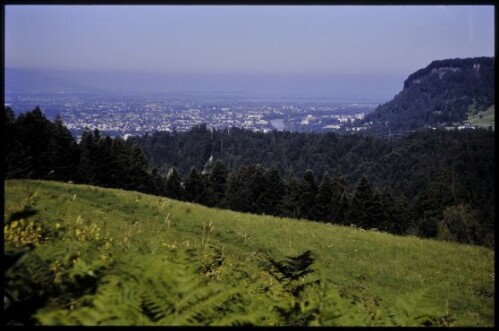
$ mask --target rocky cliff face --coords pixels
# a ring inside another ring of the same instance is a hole
[[[434,68],[427,74],[426,75],[419,78],[416,78],[412,80],[407,82],[407,86],[404,88],[408,88],[414,84],[422,83],[421,82],[426,79],[431,75],[438,74],[438,79],[442,79],[444,75],[448,72],[457,72],[462,70],[461,68],[445,67],[441,67],[439,68]]]
[[[426,79],[433,75],[438,75],[438,79],[442,79],[446,73],[452,72],[453,73],[460,72],[471,69],[475,74],[479,78],[481,67],[490,67],[494,65],[494,58],[486,57],[480,57],[478,58],[454,59],[433,61],[430,65],[425,68],[421,69],[410,75],[404,83],[404,89],[408,88],[413,85],[423,82]]]

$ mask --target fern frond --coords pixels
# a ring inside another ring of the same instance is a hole
[[[271,273],[280,281],[286,280],[291,281],[295,281],[315,271],[309,267],[314,263],[314,259],[310,250],[308,250],[298,256],[294,257],[287,257],[287,260],[280,261],[276,261],[270,257],[269,261],[273,267]]]
[[[409,293],[404,296],[397,299],[395,305],[387,307],[389,313],[388,314],[393,324],[397,326],[421,326],[429,323],[431,324],[433,319],[437,318],[444,315],[443,309],[437,306],[432,302],[429,288],[424,288],[413,292]]]
[[[321,288],[319,300],[320,299],[318,319],[313,323],[322,326],[369,326],[373,324],[368,313],[360,309],[349,301],[341,297],[337,291],[325,286]]]

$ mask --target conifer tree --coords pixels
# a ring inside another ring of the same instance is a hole
[[[330,215],[332,222],[337,223],[340,221],[343,223],[345,219],[345,213],[348,207],[348,200],[345,195],[345,201],[342,201],[342,197],[343,197],[346,191],[346,183],[344,179],[336,176],[332,180],[332,187],[331,208]]]
[[[23,178],[50,179],[49,176],[55,172],[51,169],[50,154],[50,148],[54,133],[53,124],[45,118],[40,108],[36,107],[33,111],[22,114],[17,118],[15,123],[16,131],[16,140],[20,144],[16,145],[22,149],[18,156],[23,158],[15,161],[24,168],[22,172],[17,174]]]
[[[159,175],[159,171],[155,166],[151,171],[151,176],[150,181],[151,179],[150,188],[150,193],[155,195],[158,196],[166,196],[166,180],[164,180],[164,178]]]
[[[365,217],[361,226],[361,227],[369,229],[375,228],[378,229],[389,219],[388,211],[383,204],[382,197],[379,192],[375,191],[372,196],[371,200],[366,203],[366,207]]]
[[[395,199],[386,191],[380,193],[380,200],[382,212],[381,218],[377,226],[380,230],[398,234],[402,233],[405,226],[406,226],[405,221],[404,215],[407,209],[408,208],[400,209],[399,205]]]
[[[77,177],[79,158],[80,157],[78,147],[74,139],[68,129],[64,125],[60,116],[58,115],[54,121],[54,134],[51,142],[50,157],[51,167],[54,171],[53,176],[54,179],[63,180],[76,180]]]
[[[18,127],[16,124],[16,118],[14,113],[10,107],[4,107],[4,133],[3,131],[5,146],[5,156],[4,169],[3,173],[6,178],[22,178],[26,176],[30,167],[30,162],[29,157],[26,153],[25,148],[20,142],[17,136]]]
[[[267,214],[278,215],[282,215],[282,201],[284,193],[284,184],[276,167],[273,167],[265,171],[264,177],[265,181],[265,186],[261,198],[265,203],[263,212]]]
[[[114,187],[119,187],[124,188],[129,187],[132,182],[132,174],[130,174],[130,166],[128,163],[128,159],[129,157],[126,145],[123,139],[119,137],[115,137],[111,142],[110,146],[108,147],[110,151],[109,163],[107,166],[109,171],[112,175],[112,180]]]
[[[371,226],[370,215],[370,210],[373,200],[373,192],[371,187],[366,177],[362,176],[359,180],[349,205],[349,209],[346,218],[347,222],[364,228]]]
[[[94,132],[94,142],[95,144],[93,153],[94,171],[95,171],[94,178],[95,184],[106,187],[118,187],[121,181],[112,170],[116,170],[117,167],[113,166],[114,162],[112,151],[112,139],[108,136],[100,136],[100,134]]]
[[[176,168],[171,168],[168,173],[167,175],[166,182],[166,195],[171,198],[179,200],[183,200],[183,192],[181,184],[181,179],[179,174]]]
[[[345,192],[341,195],[339,201],[336,211],[334,215],[333,222],[336,224],[345,225],[349,225],[347,217],[348,212],[350,208],[350,204],[348,194],[349,193]]]
[[[333,198],[333,180],[329,173],[325,172],[319,184],[317,194],[316,201],[317,207],[316,211],[317,219],[321,221],[328,222],[332,222]]]
[[[418,233],[424,237],[436,237],[438,229],[437,225],[442,216],[445,207],[453,205],[455,202],[454,195],[452,189],[452,184],[451,171],[448,169],[442,169],[426,186],[420,194],[416,198],[414,211],[417,221]]]
[[[198,172],[195,167],[192,167],[187,178],[185,182],[185,196],[186,200],[190,202],[194,202],[198,203],[202,201],[202,199],[204,188],[203,182],[201,176]]]
[[[79,144],[80,154],[80,161],[78,167],[78,171],[80,180],[84,183],[90,184],[94,183],[95,173],[94,164],[95,166],[94,159],[95,147],[94,140],[94,136],[90,130],[87,127],[82,134],[81,140]]]
[[[224,162],[218,159],[214,164],[209,175],[209,181],[211,188],[211,201],[207,201],[212,205],[222,207],[225,202],[225,192],[228,174],[228,172]]]
[[[148,183],[150,178],[148,171],[148,164],[146,159],[141,149],[137,145],[133,144],[127,142],[125,149],[128,157],[126,161],[128,165],[128,171],[131,178],[131,186],[136,190],[143,192],[147,192]]]
[[[313,220],[317,220],[316,205],[317,185],[312,170],[309,169],[305,171],[303,179],[301,186],[302,187],[301,192],[299,203],[300,210],[301,216],[307,219]]]
[[[284,215],[288,217],[296,218],[300,218],[302,214],[300,208],[300,204],[301,188],[299,180],[295,176],[291,176],[285,184],[285,194],[283,198],[283,205]]]
[[[237,211],[248,212],[252,212],[253,202],[249,188],[246,184],[247,184],[243,177],[245,177],[247,172],[248,167],[243,167],[237,171],[231,172],[228,178],[227,183],[226,195],[225,199],[227,208]]]
[[[247,169],[249,170],[247,176],[245,176],[245,184],[249,188],[251,199],[251,212],[256,213],[270,213],[270,210],[268,198],[268,193],[269,188],[266,182],[266,180],[263,167],[259,164],[252,165]]]

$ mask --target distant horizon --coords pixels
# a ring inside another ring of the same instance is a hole
[[[5,71],[17,71],[32,74],[37,74],[64,79],[71,83],[81,84],[108,92],[159,92],[205,94],[237,94],[251,96],[286,98],[291,97],[340,99],[357,100],[366,100],[376,102],[387,102],[403,89],[403,83],[413,71],[403,75],[361,74],[333,74],[289,73],[270,74],[260,73],[187,73],[171,72],[167,73],[108,70],[87,70],[42,69],[7,67]],[[418,69],[422,69],[432,62],[446,59],[435,59]],[[9,92],[6,85],[5,93]],[[475,58],[488,56],[476,56]]]
[[[338,75],[365,74],[386,74],[399,75],[414,71],[436,59],[490,56],[495,55],[494,22],[494,5],[369,6],[315,5],[248,6],[170,5],[5,5],[5,67],[47,70],[71,70],[144,73],[205,74],[314,74]]]
[[[11,84],[18,85],[27,85],[32,75],[62,79],[66,82],[80,84],[93,88],[101,89],[109,92],[114,91],[157,92],[212,94],[232,93],[265,97],[300,97],[307,98],[318,97],[331,99],[368,100],[379,102],[387,101],[402,90],[403,82],[410,73],[405,75],[355,74],[298,74],[292,73],[272,74],[250,73],[237,74],[191,73],[147,73],[108,71],[84,71],[15,68],[7,67],[5,93],[13,92]],[[23,73],[29,75],[20,81],[11,77],[14,72]]]

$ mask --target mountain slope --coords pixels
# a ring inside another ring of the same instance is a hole
[[[374,133],[385,133],[389,130],[393,133],[413,130],[425,127],[432,127],[447,126],[467,120],[469,111],[483,111],[495,103],[494,84],[495,59],[490,57],[479,57],[477,58],[453,59],[434,61],[425,68],[421,69],[410,75],[404,83],[404,89],[389,102],[379,106],[371,113],[366,116],[364,121]]]
[[[44,181],[8,180],[5,184],[5,252],[31,243],[36,247],[6,273],[5,292],[11,300],[7,306],[9,318],[26,323],[29,316],[34,316],[34,323],[57,325],[214,325],[415,325],[492,326],[494,322],[494,252],[488,249],[409,237],[399,237],[383,233],[311,222],[225,211],[134,192]],[[302,275],[294,281],[294,275]]]

